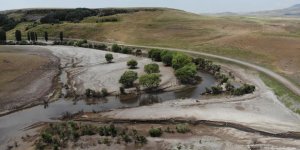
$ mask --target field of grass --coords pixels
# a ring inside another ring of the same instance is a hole
[[[299,48],[300,39],[298,35],[300,32],[300,20],[295,20],[248,17],[227,17],[205,16],[186,12],[178,10],[167,9],[155,11],[143,11],[132,13],[108,16],[118,18],[116,22],[96,22],[104,17],[95,16],[86,18],[79,23],[74,23],[66,22],[59,24],[43,24],[33,25],[33,23],[23,23],[17,26],[16,29],[31,31],[36,31],[41,38],[43,36],[43,32],[47,31],[50,37],[59,37],[59,32],[63,31],[65,37],[85,39],[109,42],[115,42],[140,45],[180,48],[211,53],[230,57],[247,61],[267,67],[277,72],[286,76],[291,80],[300,85],[300,46]],[[8,32],[8,37],[13,40],[15,28]]]

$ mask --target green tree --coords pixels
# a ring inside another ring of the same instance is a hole
[[[173,53],[172,55],[172,53],[168,53],[162,56],[162,62],[167,66],[172,66]]]
[[[128,65],[130,69],[135,69],[138,64],[138,62],[136,60],[132,59],[127,62],[127,67]]]
[[[30,32],[30,37],[31,41],[35,42],[36,40],[35,33],[34,32]]]
[[[142,75],[139,79],[139,84],[148,89],[150,89],[157,88],[159,85],[161,81],[160,76],[159,74],[151,73],[152,74],[148,74]]]
[[[0,44],[5,44],[6,42],[6,32],[0,29]]]
[[[195,77],[197,73],[196,66],[193,64],[189,64],[175,71],[175,75],[180,82],[184,84],[190,84],[195,82]]]
[[[105,58],[108,63],[111,63],[113,59],[113,55],[109,53],[107,53],[106,55],[105,53]]]
[[[123,54],[131,54],[132,52],[133,51],[129,48],[127,47],[123,47],[125,48],[121,48],[123,49],[121,50]]]
[[[20,30],[16,30],[15,33],[15,37],[16,41],[20,42],[21,40],[22,42],[22,38],[21,31]]]
[[[159,65],[155,63],[151,63],[153,64],[148,64],[144,66],[144,71],[149,74],[154,73],[159,73],[160,72],[159,67]]]
[[[48,40],[48,32],[44,32],[44,38],[47,43]]]
[[[60,41],[63,42],[63,38],[64,38],[63,32],[60,32]]]
[[[172,67],[176,70],[183,67],[188,64],[191,64],[192,62],[192,58],[184,54],[180,53],[176,53],[173,57],[172,62]]]
[[[138,76],[136,72],[132,71],[127,71],[125,72],[124,72],[119,81],[119,83],[121,83],[125,88],[132,87],[134,82],[134,81],[138,79]]]
[[[38,41],[38,37],[36,32],[34,32],[35,37],[35,41]]]
[[[162,50],[156,49],[151,49],[148,53],[148,57],[155,61],[161,61],[161,56]]]
[[[122,49],[119,45],[115,44],[113,44],[112,47],[112,51],[115,52],[120,52]]]

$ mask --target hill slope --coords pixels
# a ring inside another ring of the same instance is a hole
[[[298,5],[295,5],[291,7],[283,9],[267,11],[255,12],[247,14],[248,15],[265,16],[269,16],[286,17],[300,17],[300,4],[296,4]]]
[[[264,19],[249,17],[223,17],[203,16],[178,10],[168,9],[160,9],[153,11],[142,11],[111,15],[103,17],[97,16],[86,17],[78,23],[69,22],[65,22],[58,24],[43,24],[30,22],[24,22],[19,24],[13,29],[8,32],[9,38],[13,40],[15,30],[18,29],[22,31],[25,39],[26,32],[32,31],[37,32],[39,36],[43,36],[43,32],[47,31],[51,37],[58,37],[60,30],[64,32],[65,37],[95,40],[99,41],[116,42],[141,45],[157,46],[179,48],[183,48],[197,51],[201,51],[246,60],[252,63],[263,65],[287,76],[300,85],[300,74],[299,70],[300,66],[300,21],[296,20],[290,20]]]

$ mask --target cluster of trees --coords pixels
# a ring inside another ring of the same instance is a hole
[[[9,18],[6,14],[0,14],[0,26],[2,30],[7,31],[13,29],[19,22],[14,20],[13,18]]]
[[[113,44],[111,48],[112,51],[118,53],[128,54],[132,54],[133,50],[131,48],[127,47],[122,47],[116,44]]]
[[[144,66],[144,71],[148,74],[143,75],[139,77],[137,73],[133,71],[126,71],[121,77],[119,81],[123,86],[123,88],[120,88],[121,92],[121,93],[125,93],[124,90],[124,88],[128,88],[133,87],[134,83],[138,78],[139,80],[139,85],[140,85],[146,88],[146,90],[151,90],[156,89],[159,85],[161,81],[159,71],[159,66],[156,64],[149,64]]]
[[[154,61],[161,61],[167,66],[172,66],[175,70],[175,74],[177,78],[181,83],[186,84],[192,84],[196,83],[197,79],[196,81],[197,68],[193,62],[193,59],[189,56],[186,55],[182,53],[176,52],[166,51],[168,50],[151,49],[148,53],[148,57],[150,58]]]
[[[101,91],[97,91],[90,89],[86,89],[85,93],[86,97],[91,98],[99,98],[108,96],[109,94],[107,90],[108,89],[103,88]]]
[[[88,41],[86,40],[64,40],[62,41],[54,41],[54,45],[65,45],[74,46],[88,48],[92,48],[102,50],[107,50],[107,46],[104,44],[96,44],[88,43]]]
[[[75,8],[77,9],[62,10],[53,12],[48,14],[42,18],[40,20],[41,23],[59,23],[62,21],[67,21],[76,22],[80,21],[86,17],[93,16],[97,15],[97,11],[92,9],[82,8]]]

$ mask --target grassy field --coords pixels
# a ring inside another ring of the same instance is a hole
[[[86,18],[79,23],[74,23],[66,22],[59,24],[42,24],[24,23],[20,24],[15,28],[24,31],[36,31],[41,37],[44,31],[48,32],[50,37],[58,37],[60,30],[64,32],[65,37],[86,39],[110,42],[115,42],[142,45],[180,48],[217,54],[244,60],[267,67],[277,72],[286,76],[300,86],[300,74],[299,70],[300,66],[300,37],[298,36],[300,32],[300,21],[296,20],[276,18],[236,17],[220,17],[199,15],[177,10],[166,9],[166,10],[153,11],[149,12],[142,11],[133,13],[108,16],[118,18],[118,22],[96,22],[103,17],[94,16]],[[15,29],[8,32],[8,38],[13,39]]]

